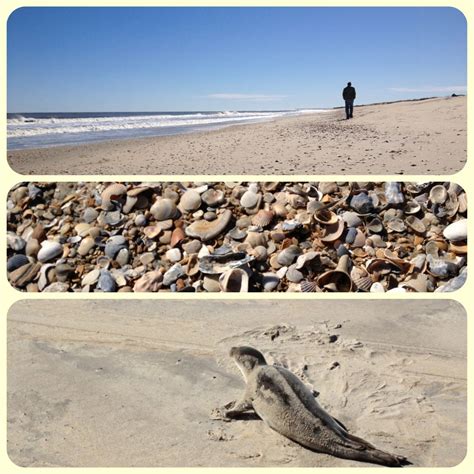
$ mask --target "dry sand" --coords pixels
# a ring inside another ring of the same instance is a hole
[[[8,454],[15,463],[24,466],[359,466],[363,464],[309,451],[275,433],[258,418],[227,423],[209,418],[212,409],[238,397],[245,386],[239,372],[227,354],[231,346],[245,343],[261,349],[271,362],[283,364],[320,392],[319,402],[334,416],[339,419],[353,432],[383,449],[407,456],[417,466],[454,466],[464,458],[466,447],[466,314],[459,304],[449,301],[199,301],[69,301],[30,300],[15,304],[8,316]],[[329,344],[328,335],[338,334],[338,341]],[[333,362],[341,364],[331,371]]]
[[[382,174],[451,174],[461,170],[467,159],[467,131],[466,97],[454,97],[402,102],[356,107],[353,120],[346,120],[342,109],[326,113],[279,119],[271,122],[233,126],[214,131],[173,136],[113,141],[84,145],[13,151],[8,151],[8,161],[15,171],[25,174],[40,174],[107,175],[111,174],[144,175],[205,175],[245,174],[260,175]]]

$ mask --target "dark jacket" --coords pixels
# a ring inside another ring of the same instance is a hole
[[[351,86],[348,86],[343,89],[343,99],[346,100],[354,100],[356,97],[356,93],[355,88]]]

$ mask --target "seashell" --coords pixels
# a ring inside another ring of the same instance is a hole
[[[287,197],[287,201],[290,206],[294,209],[302,208],[306,208],[306,204],[307,200],[304,196],[297,194],[289,194]]]
[[[205,275],[207,276],[204,276],[202,287],[208,292],[220,292],[221,288],[219,282],[219,276],[215,275]]]
[[[135,196],[127,195],[125,203],[122,208],[123,213],[125,214],[129,214],[133,209],[137,203],[139,199],[139,198]]]
[[[241,252],[230,252],[230,253],[219,255],[216,254],[204,256],[199,260],[199,270],[205,274],[221,274],[231,269],[240,267],[254,260],[254,257]]]
[[[361,193],[355,195],[351,198],[350,202],[350,206],[359,214],[363,215],[372,213],[374,211],[374,207],[372,199],[366,194],[361,192]]]
[[[356,234],[352,243],[351,244],[351,248],[360,248],[364,246],[366,241],[366,237],[364,233],[359,229],[356,229]]]
[[[467,279],[467,268],[463,268],[458,276],[451,279],[444,285],[442,285],[435,290],[435,292],[450,292],[455,291],[461,288],[465,283]]]
[[[39,272],[38,285],[38,289],[39,291],[43,291],[48,285],[54,281],[49,274],[51,270],[53,274],[54,277],[54,271],[55,265],[53,264],[46,264],[41,266],[41,268]]]
[[[268,255],[267,248],[264,246],[257,246],[251,250],[251,255],[255,257],[256,260],[262,262],[266,260]]]
[[[162,287],[163,281],[163,274],[159,271],[154,270],[144,274],[144,275],[135,281],[133,288],[133,292],[156,292]]]
[[[189,237],[198,238],[203,241],[211,240],[219,235],[223,232],[230,222],[232,217],[232,211],[226,209],[223,213],[218,216],[216,220],[212,221],[196,221],[187,227],[186,226],[185,232]]]
[[[342,215],[342,218],[347,225],[347,227],[354,227],[354,228],[359,226],[362,224],[362,220],[356,212],[349,211],[345,211]]]
[[[82,286],[91,286],[95,284],[98,280],[100,276],[100,269],[94,269],[83,276],[81,283]]]
[[[145,215],[141,214],[137,214],[134,220],[134,222],[135,226],[140,227],[144,226],[147,222]]]
[[[160,235],[163,231],[162,227],[157,225],[152,225],[144,228],[143,231],[147,238],[152,239],[154,239]]]
[[[98,288],[105,292],[116,292],[118,288],[117,284],[114,278],[111,273],[107,270],[105,269],[101,269],[99,277],[97,287]]]
[[[306,293],[309,292],[316,292],[317,290],[317,286],[316,282],[312,281],[304,280],[300,282],[300,287],[301,291]]]
[[[126,266],[129,260],[129,252],[128,248],[123,248],[118,251],[118,252],[115,258],[115,260],[119,265],[121,267]]]
[[[383,224],[378,217],[374,217],[368,221],[366,226],[369,231],[373,233],[378,233],[382,232],[384,228]]]
[[[391,273],[401,273],[401,269],[399,265],[392,261],[387,259],[376,258],[369,261],[366,267],[368,273],[373,274],[382,275],[387,275]]]
[[[412,201],[409,201],[405,204],[404,211],[405,214],[410,215],[418,213],[420,211],[421,207],[420,203],[414,200],[410,200]]]
[[[387,243],[383,240],[381,236],[377,234],[374,234],[368,238],[366,242],[375,248],[383,248],[387,247]]]
[[[465,213],[467,210],[467,197],[465,192],[464,192],[458,195],[458,212],[461,213]]]
[[[253,216],[251,221],[253,225],[259,226],[263,228],[269,225],[271,222],[274,216],[274,212],[270,210],[267,210],[261,209],[254,215]]]
[[[267,238],[265,234],[266,233],[255,231],[252,231],[248,232],[244,242],[248,244],[253,248],[260,246],[266,246],[267,242]]]
[[[242,240],[247,236],[247,232],[238,228],[239,227],[235,227],[230,231],[228,233],[229,237],[235,240]]]
[[[74,268],[69,265],[70,264],[62,263],[58,263],[55,267],[55,272],[57,280],[61,282],[66,282],[70,276],[70,275],[74,273]]]
[[[120,250],[128,247],[127,240],[121,235],[117,235],[109,238],[106,242],[104,251],[106,255],[112,259],[114,259]]]
[[[321,239],[321,241],[327,244],[332,243],[339,239],[342,235],[344,231],[344,227],[345,225],[343,220],[339,219],[336,223],[325,227],[325,231],[324,235]]]
[[[95,241],[92,237],[88,236],[82,240],[78,248],[78,252],[81,256],[85,256],[86,255],[93,249],[95,245]]]
[[[295,219],[290,219],[292,220],[286,220],[282,223],[281,227],[283,231],[287,232],[291,232],[301,228],[302,226],[301,222]]]
[[[456,242],[451,242],[449,246],[449,251],[457,255],[466,254],[468,249],[467,246],[467,241],[458,241]]]
[[[333,212],[327,209],[319,209],[314,213],[314,217],[317,222],[323,225],[332,225],[336,223],[337,223],[338,219],[337,215]]]
[[[348,255],[343,255],[339,260],[338,264],[335,270],[330,270],[320,275],[317,281],[318,287],[324,290],[334,292],[350,292],[353,288],[353,283],[350,276],[347,271],[350,263],[350,259]]]
[[[75,231],[78,236],[83,237],[89,235],[89,232],[92,227],[93,226],[87,223],[78,223],[74,228]]]
[[[38,253],[37,257],[38,261],[44,263],[52,260],[55,258],[60,257],[63,253],[63,248],[61,244],[57,242],[49,240],[41,242],[41,247]]]
[[[46,292],[68,292],[70,287],[68,283],[62,282],[53,282],[47,286],[41,291]]]
[[[410,216],[406,217],[405,222],[409,227],[417,233],[422,234],[426,233],[426,227],[424,223],[419,219],[412,215],[408,215]]]
[[[82,219],[87,223],[89,224],[93,222],[98,218],[99,212],[95,209],[91,207],[87,207],[84,211],[82,215]]]
[[[278,254],[277,259],[278,264],[284,266],[288,266],[292,264],[298,256],[302,254],[302,251],[298,246],[294,245],[290,245],[290,246],[284,249]]]
[[[221,274],[219,278],[219,284],[222,291],[227,292],[248,292],[249,286],[249,278],[248,273],[240,268],[232,268]]]
[[[428,288],[428,276],[424,274],[418,273],[416,276],[402,283],[401,286],[404,288],[408,288],[416,292],[426,292]]]
[[[173,283],[179,278],[185,274],[184,268],[178,263],[176,263],[168,270],[167,270],[163,276],[163,285],[168,286],[169,286]]]
[[[29,260],[27,256],[22,254],[14,254],[14,255],[7,259],[7,272],[11,272],[19,268],[24,265],[28,264]]]
[[[431,188],[429,195],[429,198],[432,203],[437,204],[443,204],[446,200],[448,196],[448,192],[446,188],[442,185],[436,185]]]
[[[388,204],[400,204],[404,202],[404,197],[401,191],[401,183],[397,182],[385,182],[385,196]]]
[[[302,254],[298,256],[296,261],[295,268],[299,270],[305,267],[305,266],[309,266],[312,261],[316,259],[320,260],[319,259],[319,256],[317,252],[313,251],[309,251],[309,252]]]
[[[276,216],[285,218],[288,214],[288,210],[286,208],[285,204],[280,202],[275,202],[277,203],[272,204],[271,210],[272,209]]]
[[[433,257],[435,256],[428,254],[426,260],[428,265],[427,270],[431,275],[437,277],[441,278],[445,278],[455,276],[458,272],[458,270],[464,261],[464,257],[456,257],[455,259],[441,258]]]
[[[7,241],[8,247],[17,252],[22,250],[25,248],[26,244],[25,240],[20,237],[14,233],[12,232],[8,232],[7,235]]]
[[[151,214],[153,215],[156,220],[160,221],[164,221],[170,219],[174,219],[178,214],[178,210],[175,203],[171,199],[163,198],[158,198],[155,202],[150,209]]]
[[[384,293],[385,291],[385,289],[382,283],[378,282],[374,282],[371,287],[370,290],[371,293]]]
[[[127,195],[133,197],[137,197],[141,195],[143,193],[151,189],[150,188],[150,187],[146,185],[140,185],[131,188],[127,191]]]
[[[30,238],[38,240],[38,242],[40,242],[46,238],[46,233],[44,228],[42,224],[40,223],[35,226],[31,235]]]
[[[180,201],[179,205],[184,211],[189,212],[195,211],[200,208],[201,204],[201,197],[199,193],[194,190],[190,189],[183,194]]]
[[[241,196],[240,201],[240,205],[245,208],[252,208],[254,207],[258,204],[259,200],[259,195],[251,191],[247,191]]]
[[[173,230],[171,237],[170,246],[173,247],[177,246],[180,243],[185,239],[185,234],[182,228],[178,227]]]
[[[443,235],[447,240],[456,242],[457,241],[462,241],[467,239],[467,219],[461,219],[448,225],[443,231]]]
[[[318,186],[318,188],[321,194],[332,194],[338,191],[338,186],[336,182],[320,182]]]
[[[406,231],[406,226],[403,220],[399,218],[395,217],[395,218],[389,220],[386,224],[388,231],[397,232],[401,233]]]
[[[113,210],[114,206],[113,202],[118,200],[126,194],[126,188],[123,184],[115,183],[110,185],[102,192],[101,197],[102,202],[101,207],[105,210]]]
[[[165,255],[168,260],[173,263],[179,262],[182,258],[181,252],[180,250],[176,248],[171,248],[173,249],[168,250]]]
[[[182,249],[189,255],[193,254],[197,254],[203,245],[202,244],[199,240],[194,239],[189,242],[185,243],[182,245]]]
[[[275,273],[269,272],[267,272],[262,274],[261,283],[263,288],[265,292],[270,292],[276,289],[278,286],[280,282],[280,278]]]
[[[223,192],[220,190],[213,189],[211,188],[204,192],[201,197],[202,201],[208,206],[213,207],[217,207],[222,204],[225,200],[225,196]]]
[[[304,275],[297,269],[295,264],[289,266],[285,276],[288,281],[295,283],[299,283],[304,277]]]
[[[359,291],[368,292],[373,284],[373,281],[366,270],[362,268],[358,267],[353,267],[350,274],[352,280],[356,287]]]

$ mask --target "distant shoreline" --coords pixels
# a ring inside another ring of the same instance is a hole
[[[466,96],[416,99],[358,106],[353,119],[346,121],[342,110],[338,107],[323,114],[311,114],[277,118],[270,121],[241,125],[231,125],[216,130],[167,136],[114,140],[80,145],[7,151],[9,165],[17,172],[25,174],[65,174],[85,175],[108,174],[194,175],[215,174],[295,175],[344,174],[452,174],[463,168],[467,153],[467,129]]]

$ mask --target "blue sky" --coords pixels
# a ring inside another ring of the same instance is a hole
[[[357,88],[358,104],[466,92],[466,21],[461,12],[450,8],[89,8],[24,8],[14,11],[8,22],[8,112],[96,111],[249,110],[341,106],[341,91],[348,80]]]

